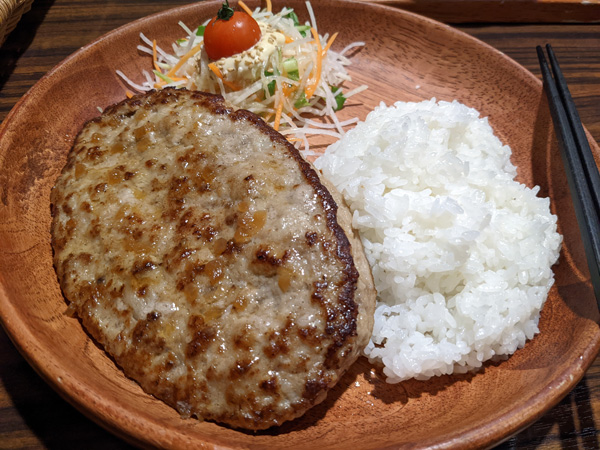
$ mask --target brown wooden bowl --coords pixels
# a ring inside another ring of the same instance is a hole
[[[245,447],[250,448],[358,448],[403,447],[472,448],[493,445],[532,423],[570,391],[582,377],[599,350],[598,314],[574,213],[541,84],[531,73],[489,46],[442,24],[400,10],[361,3],[334,1],[313,2],[321,33],[341,31],[333,47],[339,49],[354,40],[364,40],[367,46],[352,56],[352,86],[367,83],[370,87],[343,109],[342,117],[358,116],[362,118],[381,101],[418,100],[436,97],[441,100],[457,99],[487,115],[500,138],[512,147],[521,183],[541,186],[541,195],[550,197],[565,240],[559,264],[555,266],[556,282],[540,317],[540,334],[505,362],[489,364],[478,374],[438,377],[425,382],[413,380],[390,386],[363,357],[345,376],[324,402],[308,412],[304,417],[268,431],[253,433],[235,430],[213,423],[181,419],[173,409],[143,392],[136,383],[126,378],[115,364],[84,332],[78,320],[65,315],[66,306],[51,263],[49,194],[79,128],[101,108],[123,99],[127,88],[115,74],[116,68],[139,80],[141,68],[151,68],[150,60],[136,51],[140,30],[165,47],[183,34],[177,24],[181,19],[192,27],[215,13],[219,2],[203,2],[161,13],[122,27],[78,51],[46,75],[18,103],[0,128],[0,316],[7,333],[32,366],[63,396],[85,414],[113,432],[138,445],[177,448]],[[303,21],[308,18],[303,1],[286,0],[285,5],[294,7]],[[596,156],[599,152],[596,143],[591,143]]]

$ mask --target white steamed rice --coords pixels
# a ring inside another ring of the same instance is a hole
[[[369,360],[383,362],[387,382],[394,383],[410,378],[425,379],[433,376],[476,369],[489,359],[514,353],[538,332],[539,314],[554,280],[551,267],[558,259],[562,238],[557,232],[556,217],[550,213],[549,199],[536,197],[539,187],[531,189],[515,181],[516,170],[510,161],[511,150],[495,136],[486,118],[480,118],[477,111],[457,102],[437,102],[433,99],[419,103],[398,103],[390,107],[381,105],[317,159],[315,165],[341,192],[353,212],[353,225],[360,233],[373,274],[378,294],[374,331],[365,353]]]

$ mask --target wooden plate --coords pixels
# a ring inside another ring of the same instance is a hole
[[[556,147],[547,105],[538,79],[495,49],[442,24],[399,10],[356,2],[314,1],[320,32],[341,32],[334,45],[338,49],[355,40],[364,40],[367,46],[353,55],[351,87],[365,82],[370,86],[343,111],[343,117],[356,116],[362,118],[381,101],[416,100],[434,97],[445,100],[456,99],[483,112],[502,140],[512,147],[521,183],[541,186],[541,195],[550,197],[565,241],[559,264],[555,267],[556,281],[540,319],[541,333],[504,363],[487,364],[481,373],[388,385],[364,358],[357,362],[324,402],[297,420],[266,432],[248,433],[209,423],[181,419],[173,409],[143,392],[136,383],[128,379],[82,329],[78,321],[65,315],[66,306],[51,263],[49,192],[64,163],[75,134],[85,121],[98,114],[97,110],[124,98],[126,87],[115,74],[116,68],[139,80],[140,69],[150,67],[150,60],[136,51],[140,30],[164,47],[183,34],[177,24],[180,19],[192,27],[215,13],[219,2],[201,2],[136,21],[101,38],[71,56],[43,78],[18,103],[0,128],[0,317],[14,343],[48,383],[85,414],[113,432],[138,445],[177,448],[349,448],[411,447],[470,448],[494,445],[533,422],[571,390],[581,378],[599,350],[598,313],[561,161]],[[290,0],[284,3],[295,8],[303,21],[308,17],[303,2]]]

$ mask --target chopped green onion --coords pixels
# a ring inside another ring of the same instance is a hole
[[[309,31],[311,27],[308,25],[300,25],[296,26],[296,28],[299,32],[302,37],[307,37],[309,33]]]
[[[283,61],[282,66],[284,71],[290,79],[297,81],[299,80],[299,72],[298,63],[296,59],[293,57]]]
[[[199,26],[196,31],[196,35],[199,36],[203,36],[206,26]]]
[[[276,82],[277,81],[273,80],[267,84],[268,91],[271,96],[273,96],[275,92],[276,86]],[[265,71],[264,74],[266,77],[275,75],[274,72],[270,71]]]
[[[346,99],[346,97],[342,94],[342,90],[339,87],[335,86],[331,86],[331,90],[334,95],[334,97],[336,101],[336,106],[334,107],[334,111],[337,111],[341,110],[344,106]],[[338,92],[337,94],[335,93]]]
[[[295,108],[299,109],[300,108],[309,104],[309,102],[304,91],[303,90],[301,94],[298,98],[294,104]]]
[[[173,80],[167,76],[163,74],[157,70],[153,70],[153,73],[158,77],[164,81],[168,83],[173,83]]]
[[[290,58],[283,61],[282,65],[285,71],[285,72],[296,71],[298,70],[298,64],[297,60],[293,57]]]
[[[179,46],[180,45],[188,41],[187,39],[177,39],[176,42]]]
[[[287,73],[288,78],[293,79],[291,80],[299,81],[300,77],[299,72],[300,71],[297,70],[288,72]]]
[[[302,36],[302,37],[306,37],[308,34],[308,30],[310,30],[310,25],[301,25],[298,18],[297,14],[293,11],[292,11],[285,16],[283,16],[292,20],[294,25],[298,30]]]
[[[297,14],[292,10],[287,15],[283,16],[292,20],[294,25],[297,26],[299,25],[299,20]]]

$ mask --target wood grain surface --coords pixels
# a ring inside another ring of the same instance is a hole
[[[600,2],[596,0],[589,1],[573,0],[432,0],[372,0],[372,2],[397,7],[433,18],[440,21],[458,23],[471,23],[475,22],[494,23],[545,23],[600,22]]]
[[[77,49],[116,27],[146,15],[189,2],[130,1],[108,1],[82,2],[71,0],[37,0],[0,49],[0,120],[4,119],[10,110],[24,93],[51,68]],[[33,448],[61,449],[68,448],[130,448],[128,444],[91,422],[58,396],[30,367],[10,342],[5,333],[0,330],[0,449]],[[551,43],[561,63],[584,123],[596,141],[600,140],[600,24],[476,25],[461,24],[458,28],[488,43],[508,55],[539,76],[535,48],[539,44]],[[559,404],[530,427],[501,444],[499,448],[599,448],[598,431],[600,423],[600,361],[596,361],[576,388]]]

